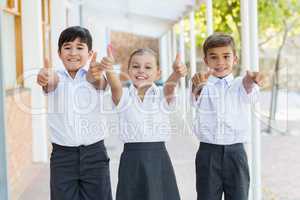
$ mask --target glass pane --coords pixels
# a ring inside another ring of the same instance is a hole
[[[8,89],[16,87],[16,55],[15,34],[15,21],[14,16],[10,15],[11,14],[4,13],[3,16],[3,26],[2,30],[6,30],[2,32],[3,39],[3,43],[2,45],[3,49],[2,53],[3,55],[4,75],[4,85],[6,89]]]

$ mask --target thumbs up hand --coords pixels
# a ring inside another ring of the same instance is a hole
[[[94,52],[92,56],[88,72],[88,75],[89,79],[91,82],[98,81],[100,80],[104,70],[101,67],[100,62],[97,62],[97,52]]]
[[[180,79],[181,78],[187,75],[187,69],[186,65],[181,62],[180,54],[178,53],[177,52],[176,58],[173,64],[172,69],[173,67],[173,72],[169,77],[165,83],[164,88],[164,95],[168,104],[174,99],[175,93],[175,89]]]
[[[207,83],[208,77],[213,73],[210,71],[205,73],[200,72],[195,74],[192,78],[192,85],[193,91],[196,90],[197,90],[196,93],[200,90],[201,90],[203,86]]]
[[[110,86],[112,97],[112,99],[115,105],[118,105],[120,101],[122,94],[122,84],[119,78],[116,73],[114,73],[113,69],[113,65],[115,62],[115,60],[113,54],[112,47],[113,46],[109,45],[107,47],[107,56],[103,58],[101,62],[101,66],[106,72],[107,77],[107,81]]]
[[[40,86],[44,87],[48,85],[50,83],[54,82],[58,77],[57,75],[51,68],[49,60],[46,58],[44,62],[44,66],[39,72],[37,78],[37,82]]]
[[[114,59],[112,51],[112,47],[109,45],[107,48],[107,56],[102,58],[101,62],[97,61],[97,56],[96,52],[92,55],[92,59],[91,60],[89,69],[86,77],[87,81],[93,85],[96,89],[105,89],[107,84],[107,82],[103,75],[104,72],[111,72],[113,71],[113,67]]]
[[[59,80],[59,78],[58,76],[51,67],[50,64],[49,60],[46,57],[45,61],[44,66],[39,72],[37,76],[37,83],[41,86],[42,86],[44,90],[48,92],[54,90],[56,87]]]
[[[102,59],[99,63],[97,60],[97,53],[95,52],[92,56],[91,62],[90,65],[88,72],[88,81],[91,82],[100,81],[104,71],[109,72],[113,70],[113,67],[114,59],[112,51],[112,47],[109,45],[107,48],[107,56],[102,58]]]
[[[248,94],[249,93],[250,93],[253,87],[254,82],[255,83],[259,86],[263,86],[264,80],[264,76],[259,72],[254,72],[248,71],[247,70],[246,75],[243,79],[243,83],[244,87]]]
[[[178,77],[180,78],[186,76],[187,72],[187,68],[186,65],[181,62],[181,58],[179,53],[177,53],[176,58],[173,64],[173,70],[174,72],[177,76]]]
[[[41,86],[43,87],[48,85],[49,80],[49,76],[50,74],[48,69],[50,68],[49,65],[49,60],[47,59],[45,59],[44,67],[40,70],[37,76],[37,83]]]
[[[115,61],[112,50],[112,46],[110,45],[108,45],[107,48],[107,56],[102,58],[101,63],[100,62],[101,69],[105,70],[107,72],[112,72],[113,68],[113,65]]]
[[[252,81],[252,83],[256,83],[259,86],[263,86],[264,77],[263,76],[260,72],[255,72],[247,71],[246,77],[245,78],[250,81]]]

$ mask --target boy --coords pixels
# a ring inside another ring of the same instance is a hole
[[[101,99],[106,82],[102,75],[95,78],[93,75],[98,68],[99,64],[96,60],[96,55],[92,50],[92,38],[88,30],[79,26],[66,28],[61,34],[58,43],[58,54],[64,66],[64,69],[53,71],[46,66],[39,73],[37,79],[38,84],[41,85],[48,98],[48,123],[50,131],[50,138],[53,148],[50,160],[50,178],[51,200],[112,200],[109,167],[109,160],[103,140],[105,137],[104,129],[105,123],[105,118],[101,112],[100,107]],[[88,72],[85,67],[91,57],[92,58]],[[93,88],[96,87],[103,90],[97,91]],[[93,83],[93,87],[87,80]]]
[[[262,75],[258,72],[250,72],[249,70],[244,78],[234,78],[232,74],[233,66],[237,63],[237,59],[234,41],[232,37],[228,35],[220,33],[216,33],[208,37],[204,43],[203,47],[205,64],[208,66],[209,72],[204,74],[198,72],[192,79],[192,90],[193,104],[197,109],[196,116],[193,127],[193,131],[201,142],[196,157],[196,178],[197,200],[221,200],[224,191],[225,200],[247,200],[250,180],[247,156],[243,144],[247,141],[248,135],[248,104],[257,101],[258,87],[262,85]]]

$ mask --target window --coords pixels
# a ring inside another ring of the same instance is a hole
[[[50,10],[51,12],[50,4],[50,0],[42,0],[42,19],[43,37],[43,54],[44,60],[47,59],[49,60],[51,67],[51,19]]]
[[[9,9],[13,11],[19,12],[20,10],[20,1],[18,0],[7,0],[7,9]]]
[[[3,55],[4,59],[4,63],[5,71],[4,69],[5,77],[5,89],[15,88],[17,86],[23,86],[23,58],[22,39],[22,35],[21,12],[21,0],[8,0],[5,8],[4,9],[4,22],[5,30],[8,30],[3,32],[3,45],[4,51],[6,55]]]

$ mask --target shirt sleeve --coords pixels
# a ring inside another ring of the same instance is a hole
[[[129,100],[129,89],[126,87],[125,89],[123,86],[122,91],[122,95],[118,104],[116,106],[115,104],[112,100],[112,97],[111,99],[114,110],[119,112],[126,108],[128,106]]]
[[[177,86],[174,92],[174,95],[170,101],[168,102],[165,96],[164,89],[164,87],[159,87],[160,102],[162,102],[163,109],[168,112],[171,112],[176,110],[177,106],[179,103],[179,98],[180,100],[179,96]]]
[[[196,107],[197,103],[197,99],[195,95],[193,94],[192,89],[192,82],[190,79],[189,84],[189,89],[188,93],[189,97],[189,101],[192,107]]]
[[[191,91],[189,92],[190,98],[189,96],[190,102],[190,103],[193,107],[197,107],[198,102],[200,95],[199,95],[197,99],[196,96],[192,93],[192,88],[190,89]]]

